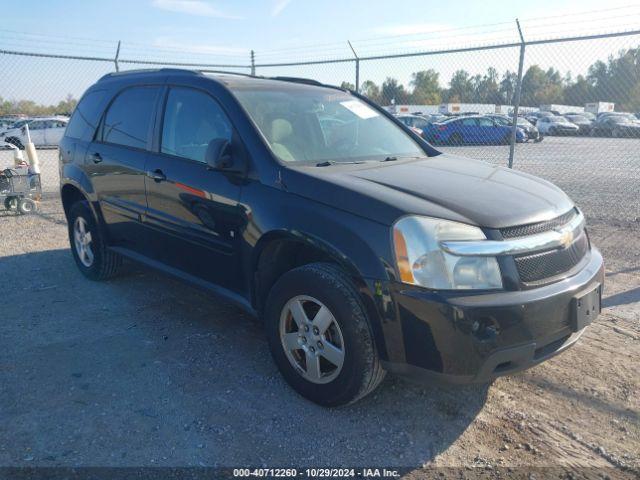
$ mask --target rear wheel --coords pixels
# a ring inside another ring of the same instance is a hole
[[[18,200],[17,208],[18,212],[23,215],[26,215],[37,211],[37,206],[36,202],[29,198],[22,198]]]
[[[88,278],[92,280],[105,280],[114,276],[122,263],[122,257],[108,249],[103,236],[99,228],[87,201],[80,201],[71,206],[68,217],[69,235],[73,257],[80,271]]]
[[[375,389],[385,376],[377,356],[368,319],[356,289],[348,276],[339,268],[331,264],[315,263],[297,268],[283,275],[269,293],[265,309],[265,324],[271,353],[284,378],[298,393],[312,401],[324,406],[336,406],[355,402]]]

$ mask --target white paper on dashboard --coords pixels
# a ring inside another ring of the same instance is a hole
[[[368,106],[360,102],[353,100],[348,101],[340,102],[343,106],[355,114],[359,117],[363,119],[367,119],[379,116],[377,112]]]

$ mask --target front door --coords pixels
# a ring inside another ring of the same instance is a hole
[[[145,189],[145,166],[149,151],[157,101],[161,91],[161,86],[134,86],[126,89],[119,93],[108,108],[102,120],[95,139],[87,150],[85,161],[85,169],[96,192],[108,233],[110,244],[143,253],[145,245],[141,221],[147,207]]]
[[[146,183],[148,210],[146,218],[147,225],[161,234],[162,240],[151,245],[153,257],[157,260],[191,275],[233,291],[242,289],[238,250],[244,215],[239,203],[240,193],[240,179],[233,174],[212,170],[206,165],[205,154],[210,141],[222,138],[232,143],[232,152],[236,151],[239,140],[226,114],[215,99],[203,91],[182,87],[171,87],[168,91],[163,115],[158,152],[151,155],[148,161]]]

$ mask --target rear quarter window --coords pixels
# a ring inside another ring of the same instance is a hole
[[[65,134],[67,137],[89,141],[93,138],[96,129],[103,109],[107,94],[106,90],[93,90],[85,94],[77,106],[68,124]]]

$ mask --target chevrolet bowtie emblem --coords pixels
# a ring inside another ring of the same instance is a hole
[[[557,230],[560,235],[560,242],[563,247],[564,248],[568,248],[572,243],[574,239],[574,234],[572,230]]]

